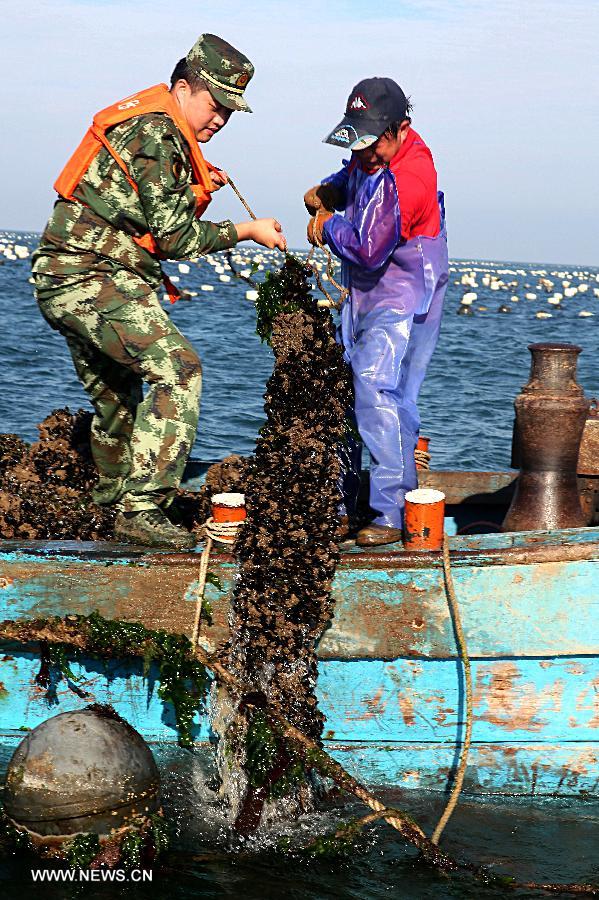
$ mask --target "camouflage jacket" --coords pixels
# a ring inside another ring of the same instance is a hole
[[[109,134],[111,144],[122,158],[139,191],[135,190],[111,155],[102,147],[73,194],[80,202],[69,202],[59,197],[33,258],[33,269],[39,289],[48,288],[61,277],[92,271],[108,272],[124,268],[139,274],[153,289],[161,283],[162,275],[158,260],[134,242],[132,236],[151,232],[164,258],[185,259],[234,246],[238,240],[233,222],[225,221],[217,224],[195,218],[195,198],[191,189],[192,171],[185,140],[171,119],[157,113],[139,116],[114,127]]]

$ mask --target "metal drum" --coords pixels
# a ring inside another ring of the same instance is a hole
[[[158,810],[159,773],[151,751],[141,736],[109,707],[93,706],[82,710],[62,713],[47,720],[32,730],[17,748],[8,766],[4,799],[5,812],[17,824],[38,835],[71,835],[77,832],[92,832],[100,835],[122,826],[135,816],[145,816]]]

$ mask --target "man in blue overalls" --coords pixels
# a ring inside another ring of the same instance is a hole
[[[309,241],[326,243],[342,261],[342,280],[350,292],[341,310],[340,338],[353,373],[356,427],[370,454],[370,506],[377,513],[372,523],[358,533],[357,542],[361,547],[392,543],[401,539],[405,494],[418,486],[414,454],[420,426],[417,398],[437,342],[448,275],[448,258],[442,194],[437,192],[437,177],[431,152],[411,126],[409,103],[399,85],[389,78],[368,78],[356,85],[348,98],[345,117],[324,141],[351,151],[351,160],[344,162],[343,168],[306,193],[305,204],[312,217],[308,227]],[[361,444],[351,448],[344,478],[344,515],[354,514],[361,463]]]

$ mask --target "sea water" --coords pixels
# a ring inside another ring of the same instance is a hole
[[[526,344],[541,341],[570,341],[582,346],[578,377],[588,396],[599,396],[599,367],[595,364],[599,341],[599,270],[590,267],[454,260],[452,268],[440,341],[421,395],[422,432],[429,435],[435,468],[500,469],[509,467],[514,398],[528,377],[530,358]],[[307,861],[278,855],[269,842],[237,848],[233,854],[198,775],[179,770],[169,772],[165,787],[167,811],[174,824],[176,856],[166,856],[165,869],[154,872],[152,884],[36,884],[26,863],[14,861],[0,863],[0,896],[32,900],[42,893],[49,898],[101,897],[156,898],[224,898],[305,900],[403,898],[499,898],[506,890],[444,878],[417,864],[388,825],[375,826],[347,859]],[[246,283],[220,280],[227,261],[219,254],[180,273],[177,263],[166,265],[182,287],[198,295],[167,309],[173,321],[193,343],[202,357],[204,376],[201,418],[193,456],[214,461],[232,452],[249,453],[263,420],[262,393],[272,367],[272,352],[256,337],[253,304],[245,299]],[[446,851],[522,880],[599,882],[596,848],[599,820],[599,802],[577,798],[473,798],[464,795],[442,838]],[[88,407],[62,338],[48,327],[37,311],[30,279],[30,259],[13,259],[2,253],[2,243],[35,247],[36,235],[0,233],[0,430],[35,440],[35,425],[57,406]],[[407,808],[430,833],[446,799],[441,795],[382,793],[384,801]],[[300,827],[305,836],[335,828],[340,811],[330,811]],[[267,268],[277,257],[243,249],[242,257]],[[564,291],[565,286],[588,285],[557,304],[548,301]],[[508,896],[539,896],[528,891],[508,892]],[[471,303],[461,303],[467,293],[477,293]],[[472,315],[456,314],[466,305]],[[549,290],[540,279],[555,283]]]
[[[599,338],[599,269],[551,264],[496,263],[455,260],[452,265],[440,340],[420,396],[422,433],[431,436],[432,467],[441,468],[492,470],[509,468],[514,398],[528,378],[530,366],[529,342],[567,341],[579,344],[584,351],[579,358],[579,380],[588,396],[599,396],[599,367],[596,362]],[[189,301],[165,306],[173,321],[198,350],[203,366],[203,389],[200,419],[193,457],[205,460],[218,460],[231,453],[251,453],[258,430],[264,421],[263,391],[273,365],[272,351],[256,336],[254,303],[244,298],[249,285],[232,277],[228,283],[219,279],[227,260],[219,253],[209,260],[189,264],[190,272],[181,275],[176,264],[167,264],[168,272],[181,279],[176,286],[198,294]],[[68,405],[72,410],[90,405],[76,377],[64,339],[47,325],[38,312],[33,295],[29,259],[10,260],[0,254],[0,386],[0,431],[16,433],[28,441],[37,438],[36,426],[52,409]],[[548,302],[557,293],[564,293],[563,281],[575,286],[587,284],[587,289],[561,301],[561,308]],[[11,239],[22,245],[35,246],[36,236],[0,234],[0,244]],[[260,258],[275,265],[283,256],[242,249],[246,259]],[[457,315],[463,295],[475,292],[478,298],[470,305],[472,315]],[[505,286],[495,290],[481,283],[487,274]],[[542,277],[554,282],[552,291],[537,288]],[[460,283],[472,273],[478,287]],[[551,318],[535,318],[538,312],[549,314]],[[579,312],[593,312],[592,316],[580,318]],[[202,291],[202,285],[213,287],[213,291]],[[526,294],[536,294],[536,299],[526,299]]]

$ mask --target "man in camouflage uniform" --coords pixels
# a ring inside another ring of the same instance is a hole
[[[152,113],[131,118],[110,128],[110,145],[117,151],[129,172],[124,172],[103,146],[75,188],[73,201],[59,197],[32,262],[39,308],[47,322],[65,336],[79,377],[95,409],[90,443],[100,477],[92,496],[98,504],[118,504],[115,537],[123,541],[184,549],[195,543],[188,531],[172,524],[165,514],[176,492],[197,431],[202,366],[194,348],[172,323],[160,304],[157,291],[164,277],[157,257],[138,245],[132,238],[150,232],[162,258],[183,259],[232,247],[240,240],[253,240],[267,247],[286,249],[280,225],[273,218],[237,224],[227,221],[216,224],[195,218],[196,198],[190,187],[192,175],[187,142],[173,120],[164,114]],[[239,85],[246,86],[254,71],[248,59],[226,42],[214,35],[202,35],[173,72],[170,91],[199,143],[205,143],[226,124],[233,109],[250,111]],[[227,181],[225,172],[211,172],[215,190]]]

